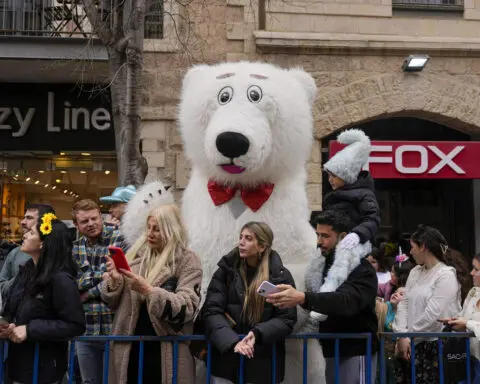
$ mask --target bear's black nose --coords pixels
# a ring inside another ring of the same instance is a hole
[[[224,132],[217,136],[216,141],[216,146],[220,153],[229,158],[234,158],[238,157],[247,153],[249,148],[249,141],[247,137],[240,133],[232,132]]]

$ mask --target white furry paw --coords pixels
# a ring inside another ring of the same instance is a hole
[[[343,240],[338,245],[342,248],[348,249],[352,249],[358,245],[360,244],[360,240],[359,236],[355,233],[349,233],[349,234],[345,236]]]
[[[319,323],[326,320],[327,316],[326,315],[311,311],[309,315],[302,331],[307,333],[311,332],[315,332],[315,333],[319,331]]]

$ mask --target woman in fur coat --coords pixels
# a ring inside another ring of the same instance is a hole
[[[275,285],[282,284],[295,285],[290,273],[283,265],[279,255],[271,247],[273,240],[273,232],[266,223],[251,222],[244,225],[241,231],[239,245],[221,260],[209,286],[205,303],[202,310],[205,323],[206,335],[212,342],[212,372],[215,384],[238,382],[240,355],[245,355],[244,376],[246,383],[272,383],[272,346],[276,344],[277,367],[276,382],[283,382],[285,367],[285,350],[284,339],[292,332],[296,319],[296,308],[286,309],[278,309],[267,303],[257,291],[263,281],[269,281]],[[240,334],[248,335],[239,342]]]
[[[200,287],[202,276],[201,264],[197,255],[187,249],[185,229],[181,221],[179,210],[176,205],[161,205],[153,210],[148,217],[144,233],[127,253],[127,258],[130,262],[131,272],[117,269],[110,258],[107,263],[107,270],[101,290],[102,297],[115,312],[112,335],[137,335],[158,336],[192,334],[193,322],[200,300]],[[144,342],[143,384],[171,383],[173,348],[170,342]],[[137,383],[138,373],[139,343],[121,342],[113,342],[111,350],[109,380],[110,384]],[[179,343],[177,369],[177,382],[181,384],[190,384],[194,382],[194,370],[193,359],[186,343]]]

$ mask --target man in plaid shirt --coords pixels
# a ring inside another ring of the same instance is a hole
[[[106,257],[109,253],[108,246],[125,247],[120,233],[116,227],[104,225],[98,205],[93,200],[85,199],[75,203],[72,212],[73,220],[78,230],[83,236],[73,244],[73,255],[79,267],[78,284],[84,306],[86,321],[86,336],[110,335],[113,319],[113,313],[106,304],[101,300],[99,286],[102,281],[102,276],[106,271]],[[103,357],[105,346],[105,342],[85,341],[76,343],[78,360],[83,384],[101,384],[103,377]]]

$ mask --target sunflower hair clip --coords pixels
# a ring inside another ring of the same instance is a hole
[[[51,233],[53,228],[52,225],[52,221],[57,219],[57,217],[52,213],[47,213],[42,216],[41,222],[42,220],[42,224],[40,225],[40,229],[41,233],[45,236],[50,234]]]

